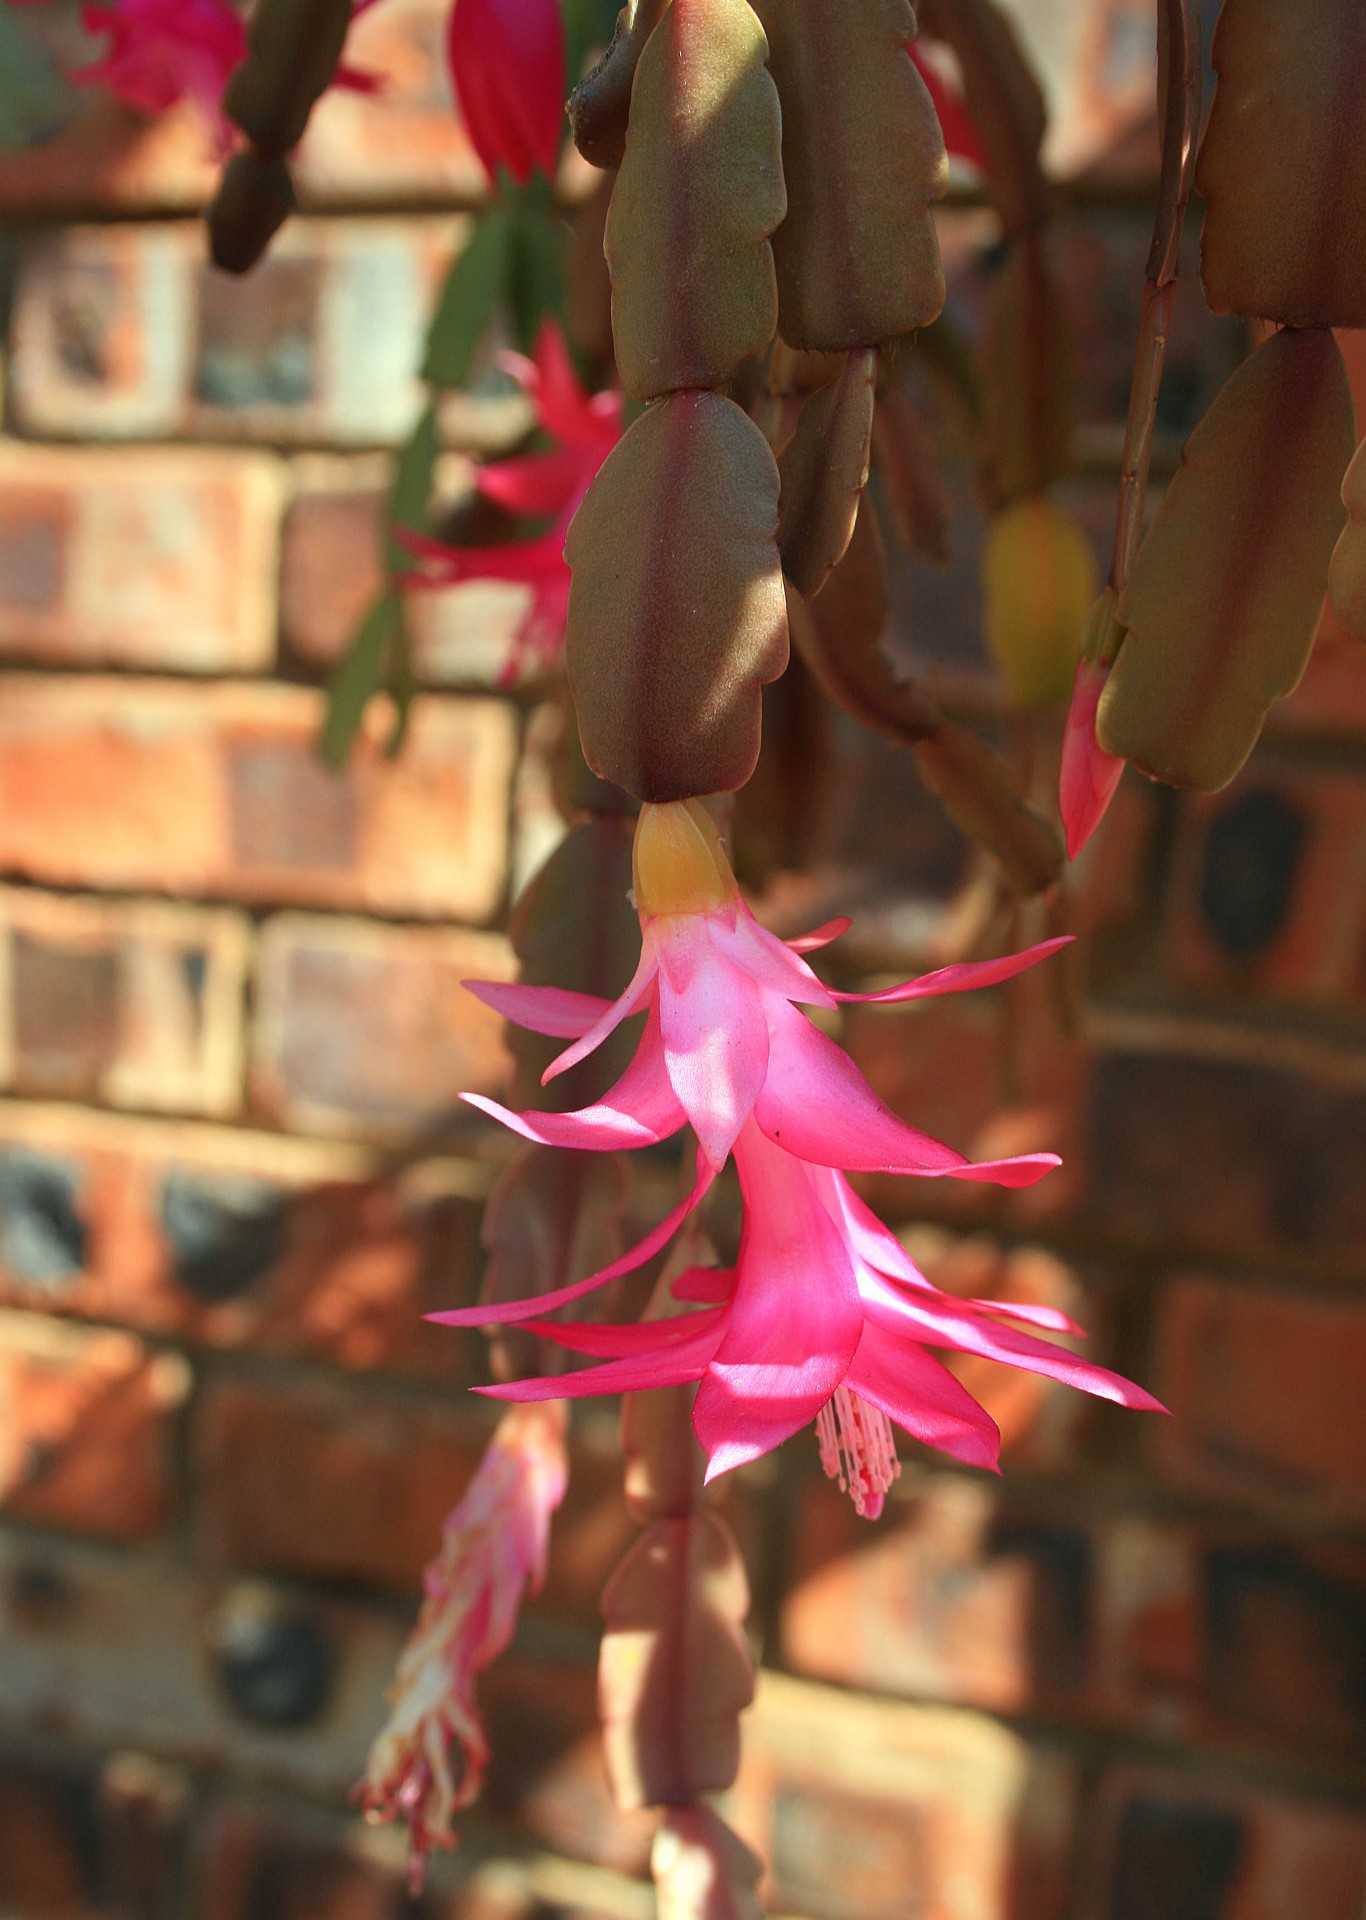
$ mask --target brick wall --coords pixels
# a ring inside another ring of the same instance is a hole
[[[299,167],[308,209],[245,288],[212,277],[192,214],[209,177],[193,122],[142,128],[105,104],[51,146],[0,160],[7,311],[0,505],[0,1907],[39,1920],[342,1920],[403,1910],[401,1847],[348,1809],[426,1557],[487,1433],[482,1348],[421,1322],[477,1287],[479,1210],[499,1149],[453,1109],[455,1088],[504,1084],[501,1028],[458,984],[513,965],[501,926],[511,891],[552,837],[543,714],[492,691],[509,601],[479,588],[420,610],[424,691],[402,757],[385,757],[383,715],[340,778],[313,756],[323,679],[376,576],[384,455],[412,420],[422,325],[476,176],[442,90],[436,0],[384,0],[363,26],[387,93],[324,104]],[[963,1370],[1006,1434],[1004,1481],[912,1460],[879,1528],[858,1523],[800,1440],[732,1486],[766,1670],[733,1812],[771,1861],[773,1910],[832,1920],[1359,1920],[1366,1892],[1366,1294],[1366,664],[1331,631],[1240,783],[1210,800],[1128,784],[1078,873],[1071,911],[1089,939],[1073,1017],[1031,979],[1009,994],[850,1014],[844,1040],[894,1106],[976,1153],[1058,1146],[1067,1170],[1028,1194],[922,1193],[888,1182],[878,1192],[943,1286],[1078,1311],[1100,1356],[1151,1384],[1176,1417],[1144,1421],[970,1360]],[[612,1812],[595,1752],[593,1667],[599,1586],[628,1539],[608,1411],[586,1412],[547,1588],[486,1690],[496,1758],[488,1796],[422,1905],[453,1920],[630,1920],[646,1914],[647,1821]],[[1082,468],[1069,500],[1105,546],[1148,215],[1150,3],[1058,0],[1021,8],[1054,98],[1053,156],[1070,185],[1057,240],[1076,329]],[[898,757],[841,726],[829,733],[815,876],[772,896],[782,912],[858,910],[854,967],[907,967],[952,936],[971,869],[964,849]],[[968,714],[996,714],[976,603],[980,515],[964,493],[951,569],[909,581],[896,644]],[[1158,443],[1165,464],[1241,346],[1183,292]],[[941,221],[957,319],[973,331],[989,266],[990,219],[956,206]],[[496,433],[496,396],[464,425]]]

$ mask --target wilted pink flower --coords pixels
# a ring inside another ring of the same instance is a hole
[[[1065,725],[1060,769],[1060,806],[1070,858],[1075,858],[1094,832],[1108,808],[1126,763],[1100,747],[1096,734],[1096,715],[1111,667],[1083,658],[1078,662],[1072,698]]]
[[[538,334],[533,359],[507,352],[500,361],[533,400],[539,425],[558,443],[553,449],[486,463],[478,470],[474,486],[485,499],[507,511],[536,519],[550,518],[549,528],[531,539],[498,545],[458,547],[404,529],[399,536],[404,547],[425,563],[423,571],[409,578],[409,585],[440,588],[476,579],[508,581],[531,587],[531,600],[517,635],[514,651],[500,676],[501,684],[513,684],[530,663],[554,661],[563,644],[571,576],[563,554],[566,532],[601,463],[622,434],[622,397],[616,389],[588,396],[578,382],[562,332],[554,322],[546,321]]]
[[[422,1610],[398,1664],[389,1721],[372,1746],[360,1793],[367,1816],[375,1821],[405,1821],[409,1831],[411,1884],[420,1889],[430,1848],[453,1846],[452,1816],[477,1799],[490,1753],[475,1699],[475,1678],[510,1644],[525,1589],[537,1590],[544,1579],[550,1520],[563,1499],[567,1478],[564,1405],[515,1408],[503,1418],[464,1496],[445,1522],[440,1550],[425,1571]]]
[[[148,113],[163,113],[185,98],[194,99],[210,122],[217,147],[224,150],[231,145],[236,133],[222,113],[221,101],[228,79],[247,54],[244,21],[229,0],[112,0],[112,4],[87,4],[82,10],[82,23],[88,33],[110,35],[105,56],[69,76],[78,84],[103,88],[127,104]],[[342,66],[333,84],[355,91],[374,91],[378,83],[373,77]]]
[[[565,80],[565,40],[559,0],[456,0],[449,20],[447,46],[452,83],[470,141],[491,183],[502,166],[518,184],[525,184],[537,170],[549,178],[555,173],[564,118]]]
[[[926,1349],[969,1351],[1050,1375],[1133,1407],[1156,1405],[1142,1390],[1050,1343],[1000,1323],[1015,1318],[1057,1332],[1078,1331],[1059,1314],[948,1297],[935,1290],[851,1190],[840,1169],[1031,1184],[1059,1162],[1047,1152],[976,1164],[898,1119],[876,1097],[851,1060],[798,1009],[854,1000],[896,1003],[1001,982],[1066,944],[1056,940],[999,960],[955,966],[873,995],[838,994],[821,983],[795,950],[824,944],[843,924],[787,945],[761,928],[740,898],[713,824],[698,802],[643,808],[636,840],[635,888],[644,941],[637,975],[616,1003],[553,989],[471,982],[478,996],[523,1026],[575,1040],[549,1069],[548,1078],[590,1053],[632,1012],[648,1015],[639,1047],[623,1078],[592,1107],[568,1114],[512,1113],[482,1096],[465,1097],[528,1139],[555,1146],[603,1149],[653,1145],[690,1122],[700,1141],[696,1188],[637,1248],[595,1276],[532,1301],[432,1316],[451,1325],[524,1320],[574,1351],[606,1356],[606,1365],[556,1382],[528,1381],[482,1390],[516,1401],[699,1381],[693,1425],[709,1460],[708,1477],[760,1456],[815,1419],[826,1466],[847,1485],[860,1512],[876,1514],[897,1467],[890,1422],[972,1464],[994,1466],[1000,1438],[991,1419]],[[746,1208],[739,1257],[733,1270],[689,1270],[674,1291],[703,1311],[635,1326],[553,1326],[539,1318],[652,1258],[696,1205],[732,1151]]]
[[[917,45],[910,47],[911,58],[925,83],[938,117],[949,157],[962,160],[984,174],[990,171],[989,157],[961,96],[953,90],[937,67]]]

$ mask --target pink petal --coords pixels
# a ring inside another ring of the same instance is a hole
[[[714,948],[730,962],[762,986],[784,998],[827,1007],[833,1007],[836,997],[787,944],[763,928],[742,901],[732,926],[718,920],[711,922],[710,937]]]
[[[600,1271],[587,1278],[533,1298],[517,1302],[477,1305],[469,1308],[437,1312],[424,1317],[437,1324],[462,1327],[516,1324],[542,1317],[576,1301],[595,1289],[637,1270],[662,1249],[709,1190],[714,1174],[699,1159],[698,1178],[694,1190],[633,1248]]]
[[[712,1304],[728,1301],[734,1289],[735,1274],[733,1269],[716,1267],[692,1267],[683,1272],[671,1283],[670,1292],[675,1300],[682,1302]]]
[[[561,989],[500,982],[467,980],[462,983],[471,994],[510,1021],[532,1032],[558,1037],[578,1036],[586,1033],[612,1004],[599,997]]]
[[[768,1143],[750,1125],[737,1141],[736,1156],[745,1203],[745,1222],[726,1332],[699,1390],[693,1414],[694,1430],[709,1459],[707,1478],[763,1455],[815,1418],[843,1378],[863,1330],[854,1270],[838,1229],[820,1202],[802,1165]]]
[[[1060,807],[1066,834],[1069,857],[1074,859],[1090,838],[1107,810],[1122,775],[1125,761],[1102,750],[1096,737],[1096,714],[1111,669],[1083,659],[1077,667],[1073,696],[1065,724],[1060,775]]]
[[[548,319],[541,324],[535,345],[535,388],[538,416],[543,427],[557,438],[579,448],[601,448],[604,437],[604,422],[593,409],[576,376],[565,337],[560,327]]]
[[[999,1318],[1008,1318],[1052,1332],[1075,1338],[1084,1339],[1088,1337],[1086,1329],[1063,1312],[1039,1305],[978,1299],[970,1300],[969,1306]]]
[[[550,177],[556,169],[566,87],[564,35],[558,0],[460,0],[452,11],[447,31],[447,51],[452,80],[470,140],[491,182],[502,165],[523,185],[537,168]]]
[[[1061,1162],[1055,1154],[1036,1154],[989,1162],[974,1162],[900,1120],[877,1098],[849,1057],[793,1007],[770,1004],[771,1040],[769,1070],[754,1109],[755,1120],[769,1138],[800,1158],[824,1166],[859,1171],[987,1180],[1012,1188],[1032,1184]]]
[[[844,1383],[916,1439],[970,1465],[998,1471],[1000,1436],[995,1422],[946,1368],[911,1340],[898,1338],[872,1326],[866,1327]]]
[[[665,1352],[682,1343],[695,1345],[702,1325],[711,1330],[713,1347],[720,1340],[725,1307],[713,1307],[709,1311],[629,1324],[568,1322],[534,1320],[521,1323],[527,1331],[549,1338],[568,1351],[591,1356],[622,1358],[649,1351]]]
[[[463,1100],[492,1116],[524,1138],[546,1145],[604,1150],[655,1145],[683,1126],[687,1117],[670,1084],[666,1070],[657,1010],[652,1012],[635,1057],[619,1081],[594,1106],[563,1114],[529,1112],[518,1114],[479,1094],[462,1094]]]
[[[475,476],[475,487],[481,496],[509,511],[533,517],[551,516],[562,511],[583,483],[583,456],[572,448],[562,447],[552,450],[508,458],[482,465]]]
[[[1072,943],[1074,936],[1068,935],[1051,939],[1017,953],[982,962],[962,963],[945,967],[901,985],[866,994],[838,992],[833,997],[842,1002],[887,1004],[898,1003],[960,991],[970,991],[995,985],[1014,977]]]
[[[847,917],[833,919],[807,934],[792,938],[785,943],[795,952],[802,953],[819,949],[835,941],[851,928],[853,921]]]
[[[474,1387],[473,1391],[486,1397],[517,1402],[538,1401],[562,1397],[573,1398],[653,1389],[688,1383],[699,1379],[704,1373],[714,1337],[709,1334],[690,1345],[683,1343],[618,1360],[609,1360],[600,1365],[575,1372],[505,1384]]]
[[[1102,1367],[1084,1361],[1066,1349],[974,1314],[970,1303],[954,1302],[950,1297],[901,1294],[878,1274],[860,1276],[860,1291],[867,1317],[883,1329],[924,1344],[966,1352],[1046,1376],[1134,1410],[1167,1411],[1145,1390]]]
[[[666,974],[661,972],[658,1003],[668,1073],[671,1084],[712,1166],[721,1169],[763,1086],[768,1065],[769,1035],[763,990],[712,945],[710,916],[698,916],[700,944],[686,992],[675,991]]]
[[[991,172],[989,158],[963,101],[950,88],[940,73],[914,45],[910,50],[911,57],[926,85],[938,117],[948,153],[953,157],[963,160],[984,174]]]
[[[554,1059],[542,1075],[542,1084],[548,1084],[591,1054],[629,1017],[640,1008],[653,984],[657,973],[657,962],[648,943],[644,943],[635,973],[626,988],[616,1001],[606,1004],[596,1021],[581,1033],[577,1041]]]

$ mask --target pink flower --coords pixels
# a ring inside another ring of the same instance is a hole
[[[1065,725],[1060,772],[1060,805],[1070,858],[1075,858],[1093,834],[1107,810],[1120,779],[1126,762],[1102,749],[1096,737],[1096,715],[1111,667],[1082,658],[1077,666],[1072,699]]]
[[[537,1590],[544,1580],[550,1519],[563,1499],[567,1478],[565,1408],[554,1405],[513,1409],[503,1418],[465,1494],[444,1525],[440,1550],[425,1572],[422,1610],[398,1664],[388,1723],[373,1744],[360,1793],[367,1817],[378,1822],[404,1820],[409,1828],[411,1885],[420,1889],[430,1848],[453,1846],[452,1815],[477,1799],[490,1753],[474,1695],[474,1678],[510,1644],[525,1589]]]
[[[951,88],[936,65],[914,44],[910,49],[911,58],[925,83],[938,117],[948,153],[953,158],[962,160],[983,174],[990,172],[989,157],[961,96]]]
[[[1156,1406],[1143,1391],[1049,1342],[1001,1323],[1014,1318],[1060,1334],[1078,1331],[1059,1314],[946,1297],[933,1288],[850,1188],[841,1169],[1031,1184],[1059,1162],[1046,1152],[977,1164],[894,1117],[843,1052],[798,1010],[852,1000],[897,1003],[1004,981],[1066,944],[1057,940],[999,960],[955,966],[873,995],[839,994],[822,984],[795,950],[820,945],[845,929],[839,923],[789,946],[763,930],[740,898],[711,819],[697,801],[642,809],[636,844],[635,887],[643,950],[636,976],[615,1004],[553,989],[471,982],[479,997],[525,1027],[574,1040],[547,1072],[557,1075],[599,1045],[629,1014],[645,1011],[646,1025],[631,1067],[595,1106],[570,1114],[512,1113],[482,1096],[464,1096],[528,1139],[556,1146],[601,1149],[654,1145],[690,1122],[700,1139],[696,1188],[639,1246],[597,1275],[532,1301],[432,1316],[448,1324],[524,1321],[574,1351],[605,1357],[606,1365],[554,1382],[532,1380],[481,1390],[514,1401],[699,1382],[693,1426],[708,1457],[708,1478],[767,1452],[815,1419],[823,1458],[863,1512],[874,1516],[897,1468],[890,1422],[972,1464],[994,1467],[1000,1440],[992,1421],[927,1349],[969,1351],[1050,1375],[1130,1406]],[[733,1151],[746,1212],[738,1259],[733,1270],[689,1270],[674,1292],[702,1310],[636,1326],[551,1326],[541,1317],[651,1259],[698,1203]]]
[[[238,136],[222,112],[222,95],[232,73],[247,55],[244,21],[229,0],[112,0],[112,4],[86,4],[81,15],[86,32],[111,36],[105,56],[69,76],[79,85],[101,87],[133,108],[152,114],[164,113],[186,97],[195,101],[211,124],[217,149],[226,151]],[[373,77],[342,66],[333,84],[354,91],[374,91],[378,84]],[[373,0],[360,0],[358,11]]]
[[[129,105],[152,114],[165,112],[187,96],[195,101],[213,125],[219,145],[230,145],[232,133],[221,112],[221,98],[228,79],[247,54],[244,22],[228,0],[113,0],[113,4],[89,4],[82,9],[82,22],[88,33],[109,35],[109,45],[104,57],[71,75],[78,84],[101,87]]]
[[[500,678],[503,685],[514,683],[529,663],[554,661],[563,645],[571,575],[562,555],[567,530],[599,467],[623,430],[620,391],[606,390],[589,398],[577,381],[562,332],[552,321],[545,321],[538,336],[533,360],[508,352],[500,360],[533,400],[539,425],[558,443],[553,449],[490,462],[479,469],[474,485],[485,499],[510,512],[551,522],[545,532],[526,540],[482,547],[455,547],[405,529],[399,535],[403,547],[428,564],[423,572],[409,577],[408,585],[440,588],[475,579],[503,580],[529,586],[532,595],[511,656]]]
[[[447,47],[452,82],[470,141],[491,183],[502,166],[518,184],[526,184],[536,171],[554,177],[564,117],[565,81],[565,39],[558,0],[456,0],[449,21]]]

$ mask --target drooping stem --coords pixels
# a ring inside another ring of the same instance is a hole
[[[1117,596],[1122,591],[1137,551],[1141,534],[1155,420],[1177,278],[1181,233],[1192,183],[1202,90],[1202,53],[1197,0],[1162,0],[1158,22],[1158,97],[1162,128],[1162,163],[1152,245],[1150,249],[1123,453],[1110,584]]]

